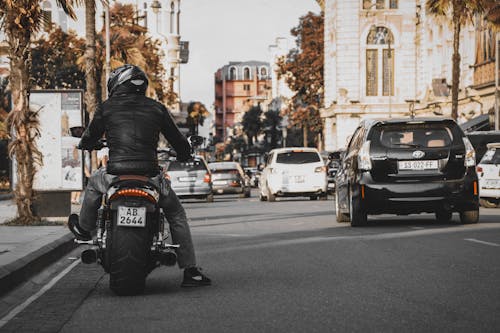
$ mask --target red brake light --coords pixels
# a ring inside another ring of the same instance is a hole
[[[479,173],[483,172],[483,170],[481,166],[477,166],[476,169],[477,172]]]
[[[110,198],[110,200],[113,200],[119,197],[126,196],[142,197],[145,198],[154,203],[156,203],[156,199],[153,196],[146,192],[142,190],[136,189],[122,189],[113,194]]]
[[[211,179],[211,177],[209,173],[206,173],[204,177],[204,180],[202,180],[206,183],[210,183]]]

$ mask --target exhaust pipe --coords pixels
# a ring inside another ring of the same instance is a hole
[[[86,249],[88,250],[84,250],[81,254],[81,261],[86,264],[91,264],[97,262],[98,254],[98,250],[96,249]]]
[[[162,265],[169,266],[174,266],[177,262],[177,256],[175,252],[167,249],[168,250],[161,250],[159,254],[160,254],[160,262]]]

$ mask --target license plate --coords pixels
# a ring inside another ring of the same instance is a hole
[[[293,181],[296,183],[304,183],[305,179],[306,178],[302,175],[298,176],[294,176],[293,178]]]
[[[398,169],[401,170],[415,170],[419,171],[424,170],[438,170],[438,161],[436,160],[414,160],[412,161],[399,161],[398,164]]]
[[[225,185],[226,183],[226,181],[215,180],[217,181],[213,181],[213,185]]]
[[[500,180],[490,179],[486,179],[484,183],[483,188],[492,189],[499,189],[500,187]]]
[[[118,219],[117,224],[118,226],[137,227],[145,227],[146,219],[146,207],[136,207],[118,206]]]
[[[184,182],[189,182],[196,181],[196,177],[181,177],[180,176],[179,181]]]

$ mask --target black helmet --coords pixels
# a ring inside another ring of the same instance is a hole
[[[127,93],[145,93],[148,86],[148,80],[146,75],[139,67],[134,65],[127,64],[117,68],[111,72],[107,83],[108,95],[111,97],[119,88],[120,92]]]

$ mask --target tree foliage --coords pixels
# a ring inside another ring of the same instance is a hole
[[[260,104],[258,105],[252,106],[249,110],[244,113],[242,121],[243,131],[247,136],[248,140],[248,145],[251,147],[255,141],[257,136],[261,130],[262,124],[261,116],[263,112],[261,108]]]
[[[262,123],[262,127],[264,131],[264,139],[268,146],[266,150],[270,150],[278,147],[278,142],[281,138],[281,130],[280,125],[281,127],[282,118],[279,110],[274,110],[270,109],[264,113],[264,119]]]
[[[34,87],[44,89],[85,89],[85,74],[82,68],[77,65],[78,59],[84,56],[85,48],[85,40],[79,37],[72,31],[66,33],[59,27],[51,30],[47,36],[43,36],[33,43],[32,58],[33,58],[31,75],[32,77],[32,83]]]
[[[485,14],[487,10],[493,7],[497,2],[497,0],[426,0],[426,9],[427,13],[440,19],[446,20],[451,24],[453,31],[453,44],[452,67],[452,104],[451,117],[456,120],[458,117],[458,101],[460,74],[460,64],[461,58],[459,49],[460,47],[460,37],[461,29],[468,23],[473,24],[475,16]]]
[[[292,104],[285,113],[289,116],[290,126],[297,125],[303,127],[306,135],[304,145],[307,145],[307,132],[320,133],[322,130],[322,123],[318,110],[323,106],[323,94],[324,42],[323,38],[324,32],[324,17],[323,13],[317,14],[310,12],[300,18],[299,25],[291,30],[291,34],[296,38],[296,47],[290,51],[286,58],[283,58],[278,61],[278,75],[285,78],[286,83],[295,94],[292,98]]]
[[[186,124],[190,130],[190,134],[198,134],[198,127],[199,125],[203,126],[205,118],[209,115],[209,113],[204,104],[198,101],[193,101],[188,104],[187,112],[188,112]]]

